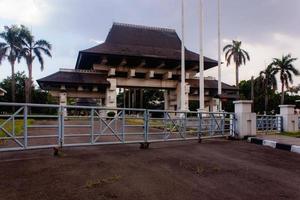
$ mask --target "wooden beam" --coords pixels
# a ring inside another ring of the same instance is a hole
[[[61,85],[60,90],[65,91],[66,89],[65,85]]]
[[[129,69],[128,74],[128,78],[136,77],[135,76],[135,69]]]
[[[98,99],[106,97],[104,93],[97,92],[93,92],[89,91],[91,92],[80,91],[82,92],[78,91],[67,91],[66,94],[67,92],[67,97],[76,98],[93,98]],[[61,92],[62,91],[49,91],[52,96],[55,97],[59,97],[59,96]]]
[[[192,67],[191,70],[199,70],[199,66],[197,65],[196,65]]]
[[[180,70],[177,69],[180,69],[180,65],[173,69],[160,69],[153,67],[148,66],[150,67],[135,68],[136,73],[141,73],[148,74],[150,70],[151,71],[155,72],[155,74],[162,74],[162,75],[169,71],[171,71],[173,76],[176,75],[180,75]],[[115,71],[118,72],[128,72],[129,67],[125,66],[115,66],[117,67],[109,66],[102,66],[98,64],[95,64],[94,67],[95,70],[102,71],[109,71],[111,67],[115,68]],[[189,70],[187,70],[185,71],[191,74],[195,73],[196,72]]]
[[[115,76],[116,74],[115,75],[116,68],[109,68],[108,75],[109,76]]]
[[[146,79],[133,78],[129,79],[125,78],[117,78],[117,87],[123,87],[127,88],[135,86],[133,87],[138,88],[152,88],[171,89],[176,89],[178,82],[177,80],[164,80],[152,79],[144,80]]]
[[[146,75],[146,79],[149,79],[154,78],[154,70],[151,70],[147,72]]]
[[[78,86],[77,92],[78,91],[83,91],[83,87],[82,86]]]
[[[172,77],[172,73],[173,72],[170,71],[166,72],[163,76],[164,81],[165,80],[173,78]]]
[[[158,69],[162,68],[166,66],[165,63],[166,62],[162,62],[159,66],[157,66]]]
[[[108,61],[106,57],[104,57],[106,56],[102,57],[100,65],[101,64],[102,65],[106,65]]]
[[[181,67],[181,65],[179,65],[174,68],[175,70],[179,70]]]
[[[190,77],[190,73],[186,72],[185,79],[189,79]]]
[[[92,92],[93,91],[94,92],[98,92],[98,87],[97,86],[93,86]]]
[[[145,60],[141,60],[141,62],[137,67],[137,68],[142,67],[144,67],[146,65],[146,61]]]
[[[124,57],[119,65],[122,66],[123,66],[127,64],[127,61]]]

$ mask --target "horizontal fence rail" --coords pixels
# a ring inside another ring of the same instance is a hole
[[[281,132],[283,127],[282,126],[282,116],[276,115],[257,115],[256,118],[256,125],[257,131],[264,132]]]
[[[0,103],[0,151],[18,150],[72,146],[81,146],[111,144],[145,143],[187,140],[231,136],[235,136],[235,117],[234,113],[220,112],[192,112],[188,111],[184,112],[176,111],[156,110],[100,107],[92,106],[67,106],[40,104]]]

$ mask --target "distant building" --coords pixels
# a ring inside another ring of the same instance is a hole
[[[0,89],[0,96],[4,96],[7,92],[7,91],[1,88]]]
[[[143,108],[143,90],[148,88],[164,90],[165,104],[164,108],[167,110],[177,110],[177,105],[180,105],[180,84],[181,42],[175,30],[171,29],[114,23],[104,43],[79,52],[75,68],[74,70],[64,69],[41,79],[37,81],[41,88],[49,91],[54,96],[59,98],[62,105],[66,104],[68,97],[78,98],[78,104],[95,103],[109,107],[117,107],[117,94],[116,89],[119,88],[124,92],[124,103],[127,108]],[[185,104],[187,110],[191,101],[198,101],[199,81],[194,77],[199,69],[199,55],[187,49],[185,50],[186,64],[186,97]],[[235,87],[222,83],[222,96],[217,96],[217,80],[210,78],[206,78],[205,83],[205,106],[207,110],[216,110],[216,98],[220,98],[224,100],[237,98]],[[217,66],[217,62],[215,60],[205,57],[205,70]]]

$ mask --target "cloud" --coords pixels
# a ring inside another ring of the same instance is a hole
[[[0,0],[0,12],[1,14],[0,19],[4,19],[13,21],[15,23],[23,23],[31,25],[39,25],[46,21],[48,16],[52,9],[52,5],[51,7],[47,0]]]
[[[90,39],[89,41],[92,43],[100,44],[104,43],[104,40]]]

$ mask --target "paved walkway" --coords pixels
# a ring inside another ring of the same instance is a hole
[[[300,138],[298,138],[286,136],[275,134],[277,135],[273,134],[275,135],[257,135],[257,139],[258,138],[266,140],[270,140],[275,141],[278,143],[280,143],[287,144],[300,146]]]

